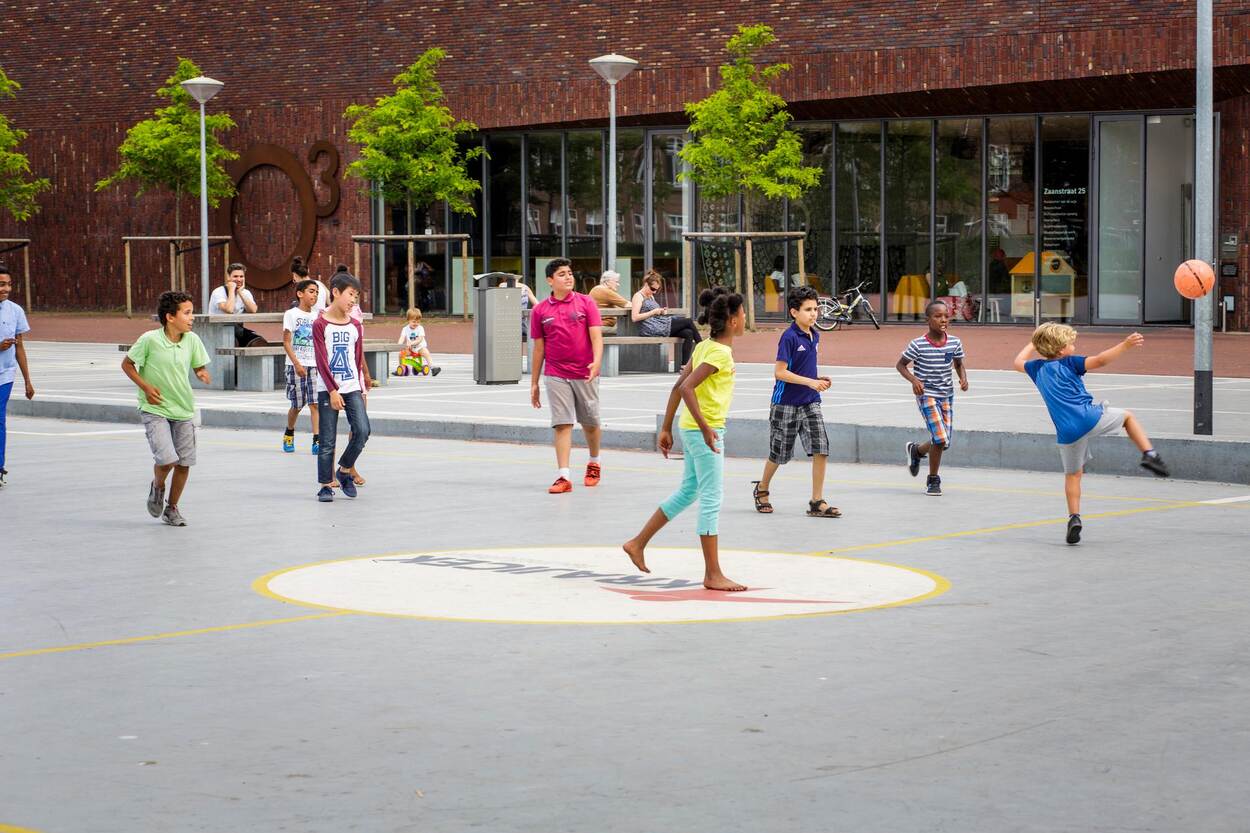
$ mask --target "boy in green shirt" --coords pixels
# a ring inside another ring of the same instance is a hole
[[[138,403],[147,438],[154,458],[154,476],[147,501],[148,512],[170,526],[187,526],[178,509],[178,503],[195,459],[194,400],[188,374],[192,369],[203,384],[212,383],[206,368],[210,358],[201,340],[193,331],[193,302],[189,293],[163,292],[158,301],[157,318],[162,327],[146,332],[134,343],[122,363],[122,370],[139,388]],[[166,479],[174,471],[167,505],[165,499]]]

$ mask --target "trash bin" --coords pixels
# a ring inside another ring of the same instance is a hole
[[[474,276],[474,379],[477,384],[518,384],[522,375],[522,336],[520,310],[523,290],[518,285],[522,278],[514,273],[492,272]]]

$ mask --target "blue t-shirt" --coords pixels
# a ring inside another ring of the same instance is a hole
[[[931,341],[927,334],[912,340],[905,349],[902,356],[911,362],[913,375],[923,383],[925,395],[936,397],[954,397],[954,388],[952,378],[953,363],[956,359],[963,360],[965,356],[961,341],[958,337],[948,333],[944,342],[940,346]]]
[[[1026,362],[1025,370],[1040,392],[1056,429],[1058,444],[1068,444],[1076,441],[1095,427],[1103,415],[1103,406],[1093,404],[1093,397],[1086,389],[1081,377],[1086,373],[1086,356],[1067,356],[1057,359],[1037,359]]]
[[[813,329],[810,333],[806,333],[793,322],[783,333],[779,340],[776,361],[785,361],[788,371],[812,379],[818,378],[818,354],[819,333]],[[798,406],[820,401],[820,393],[809,387],[778,380],[775,385],[771,403]]]
[[[6,300],[0,304],[0,341],[11,339],[31,331],[23,308],[10,300]],[[0,386],[14,382],[18,367],[16,358],[17,350],[15,344],[0,353]]]

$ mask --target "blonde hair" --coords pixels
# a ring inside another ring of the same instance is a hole
[[[1058,357],[1064,348],[1076,341],[1078,332],[1070,326],[1054,322],[1047,322],[1038,327],[1034,332],[1031,339],[1033,346],[1042,357],[1052,359]]]
[[[654,285],[654,288],[658,290],[662,287],[664,282],[663,277],[656,269],[648,269],[643,278],[643,285]]]
[[[409,320],[415,319],[420,321],[422,317],[421,309],[414,307],[407,310],[406,318]]]

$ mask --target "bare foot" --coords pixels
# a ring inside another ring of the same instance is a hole
[[[704,587],[711,590],[734,592],[747,590],[747,587],[729,579],[721,573],[710,575],[706,575],[703,584]]]
[[[644,573],[650,573],[649,568],[645,565],[644,548],[636,543],[634,538],[622,545],[623,550],[626,552],[634,566]]]

